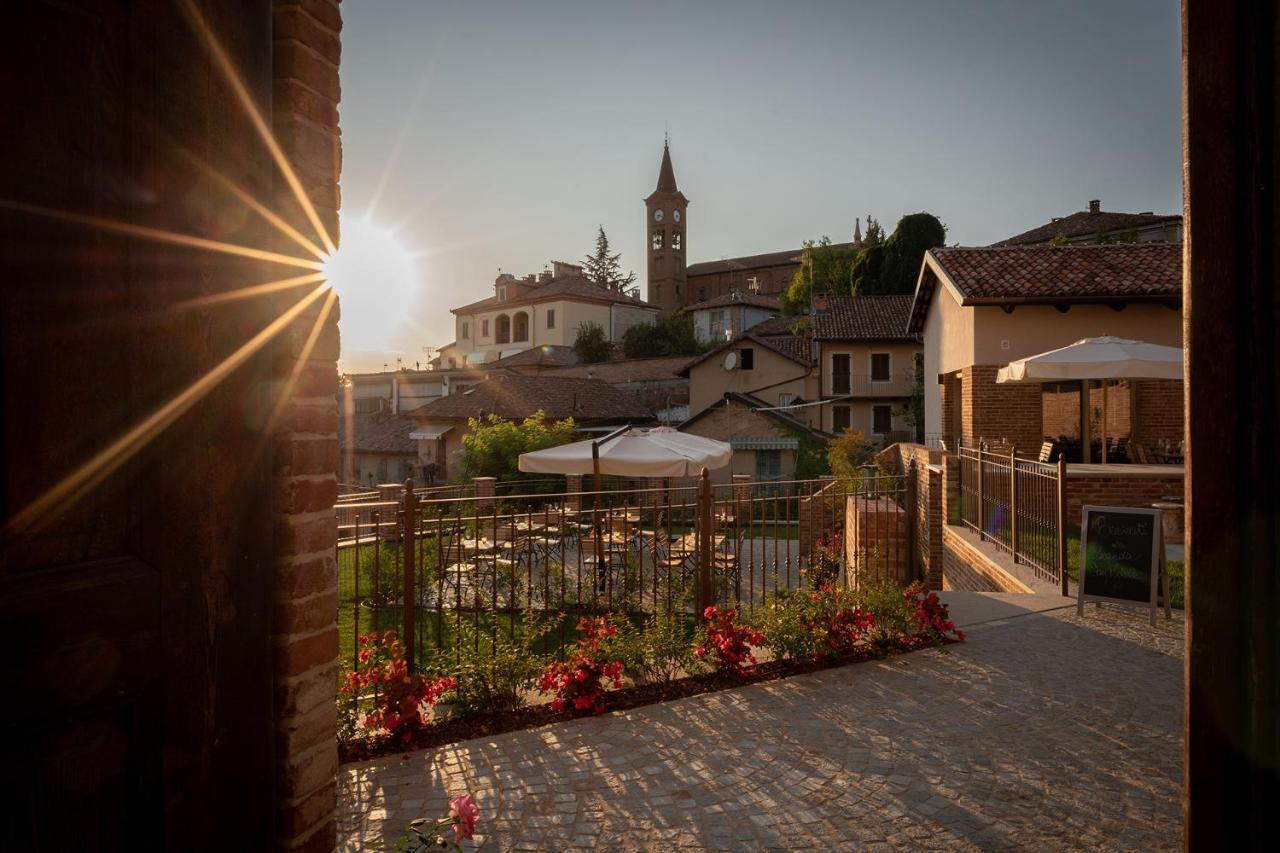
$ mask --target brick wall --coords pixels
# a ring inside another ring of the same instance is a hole
[[[1045,386],[1042,395],[1042,430],[1044,436],[1054,438],[1063,436],[1078,440],[1080,436],[1080,390],[1078,385]]]
[[[1184,438],[1184,415],[1183,382],[1175,380],[1144,380],[1137,383],[1136,400],[1137,416],[1135,440],[1155,449],[1163,440],[1175,445]]]
[[[977,549],[957,527],[944,524],[942,535],[943,539],[943,564],[941,589],[948,590],[981,591],[1027,593],[1033,591],[1002,569],[995,561]]]
[[[280,404],[272,435],[277,500],[275,510],[277,576],[273,610],[276,752],[278,796],[276,849],[328,851],[334,849],[337,757],[335,699],[337,667],[335,524],[333,506],[336,496],[338,311],[335,299],[322,298],[277,340],[273,359]],[[338,239],[340,147],[337,116],[341,18],[338,0],[274,1],[272,130],[333,241]],[[315,234],[282,175],[276,175],[276,209],[304,234]]]
[[[910,560],[906,512],[891,498],[866,499],[851,497],[847,499],[845,514],[846,562],[847,581],[851,587],[857,589],[864,580],[887,578],[904,585],[914,579],[909,576]]]
[[[1178,496],[1180,500],[1184,493],[1184,479],[1181,473],[1164,476],[1149,476],[1122,472],[1125,466],[1116,466],[1119,470],[1116,475],[1100,476],[1074,476],[1068,468],[1067,485],[1067,525],[1079,525],[1081,518],[1082,507],[1087,504],[1146,507],[1166,496]]]
[[[878,459],[882,466],[899,473],[909,473],[912,460],[916,465],[916,517],[914,535],[918,573],[931,589],[941,588],[942,572],[942,541],[941,530],[945,517],[943,466],[944,453],[913,443],[897,443],[887,448],[879,454]]]
[[[998,365],[973,365],[963,369],[961,381],[961,432],[966,446],[974,446],[981,440],[996,442],[1004,441],[1011,442],[1025,454],[1037,452],[1043,440],[1041,394],[1040,385],[1000,385],[996,383]]]

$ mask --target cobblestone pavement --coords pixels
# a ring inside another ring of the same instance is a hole
[[[386,835],[390,845],[412,817],[444,814],[448,797],[468,790],[478,799],[485,849],[998,849],[1180,849],[1182,620],[1149,625],[1142,613],[1090,608],[1081,622],[1072,608],[979,625],[962,644],[546,727],[343,767],[339,782],[339,836],[341,849],[364,849]]]

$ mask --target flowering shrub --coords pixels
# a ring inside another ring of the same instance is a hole
[[[694,645],[691,641],[691,626],[685,617],[672,614],[659,614],[653,616],[639,629],[624,616],[619,622],[619,633],[610,644],[613,656],[622,661],[625,670],[638,681],[643,680],[655,683],[669,683],[682,676],[696,674],[704,668],[694,652]]]
[[[339,689],[339,703],[345,712],[340,725],[339,736],[351,740],[360,735],[397,744],[409,744],[425,724],[421,711],[434,705],[445,691],[456,688],[457,682],[451,677],[433,678],[408,672],[401,641],[394,630],[359,637],[361,648],[358,657],[362,668],[346,674]],[[363,719],[359,721],[359,708],[366,702],[372,703]]]
[[[756,664],[756,658],[751,652],[751,646],[764,642],[764,635],[750,626],[736,623],[738,612],[736,608],[721,610],[713,605],[706,608],[703,615],[706,620],[704,641],[694,652],[698,658],[712,660],[717,672],[738,675],[743,674],[745,667]]]
[[[434,820],[423,818],[412,821],[409,826],[410,836],[400,838],[396,844],[396,850],[411,853],[433,849],[451,848],[455,850],[461,850],[460,841],[472,839],[479,815],[478,809],[470,795],[464,795],[453,798],[450,803],[448,816]],[[443,833],[448,829],[453,829],[453,839],[446,838]]]
[[[756,617],[756,623],[763,635],[763,643],[778,659],[787,658],[795,660],[815,659],[848,653],[876,623],[874,616],[859,606],[857,596],[840,587],[824,586],[816,590],[779,591],[769,597]]]
[[[844,533],[843,529],[837,528],[828,532],[815,542],[809,557],[808,582],[811,587],[820,588],[833,583],[839,574]]]
[[[545,668],[538,682],[539,691],[556,694],[550,705],[557,713],[568,706],[579,712],[591,711],[596,714],[604,713],[603,691],[607,680],[616,688],[621,687],[622,662],[609,660],[605,643],[617,634],[617,629],[602,617],[593,619],[580,619],[577,628],[580,636],[574,649],[566,661],[554,661]]]
[[[543,666],[535,648],[551,629],[549,620],[526,616],[520,623],[513,640],[502,630],[491,632],[478,629],[466,618],[457,625],[456,662],[453,673],[458,683],[456,712],[462,716],[491,712],[510,713],[520,710],[526,704],[525,691],[534,685]]]
[[[920,644],[938,644],[946,640],[948,634],[953,634],[955,639],[963,641],[964,635],[949,618],[949,606],[941,602],[937,594],[928,590],[923,584],[917,582],[908,587],[904,594],[904,599],[908,605],[914,609],[915,621],[915,640]]]

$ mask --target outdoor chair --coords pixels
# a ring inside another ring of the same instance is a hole
[[[1042,445],[1037,459],[1041,463],[1047,463],[1052,462],[1055,446],[1053,441],[1045,441]]]

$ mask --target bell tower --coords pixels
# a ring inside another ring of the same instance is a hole
[[[646,199],[647,300],[667,315],[689,303],[686,284],[687,210],[688,201],[677,187],[667,139],[664,146],[657,187]]]

